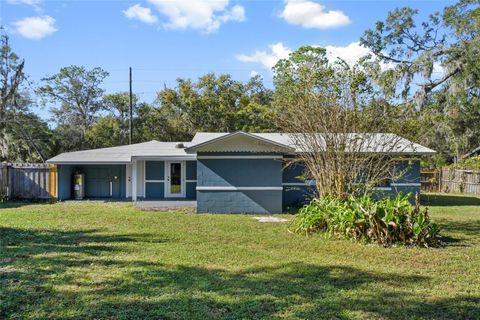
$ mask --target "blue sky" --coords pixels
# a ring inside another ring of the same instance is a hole
[[[408,6],[420,9],[421,16],[440,10],[453,1],[362,1],[358,0],[342,1],[298,0],[281,1],[177,0],[119,1],[0,0],[0,23],[11,37],[11,46],[26,62],[25,70],[34,86],[39,84],[42,77],[56,73],[62,67],[70,65],[81,65],[91,68],[100,66],[111,74],[103,84],[107,92],[128,91],[128,66],[133,68],[134,90],[144,101],[152,102],[157,91],[165,85],[174,87],[176,78],[196,78],[208,72],[232,74],[235,79],[245,81],[253,74],[258,73],[263,76],[266,86],[272,86],[272,80],[269,68],[276,60],[303,45],[318,45],[327,47],[331,55],[353,61],[366,50],[356,44],[363,31],[374,26],[375,22],[385,18],[388,11],[397,7]],[[43,118],[48,118],[47,110],[38,109]]]

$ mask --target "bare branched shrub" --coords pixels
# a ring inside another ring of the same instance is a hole
[[[373,88],[359,67],[352,68],[342,61],[332,64],[327,61],[324,48],[303,47],[291,54],[289,59],[280,61],[275,68],[275,78],[276,92],[274,103],[278,113],[276,118],[277,126],[288,134],[299,155],[293,161],[303,161],[307,167],[306,178],[314,179],[319,196],[343,197],[347,194],[368,192],[374,187],[382,184],[401,172],[395,169],[395,165],[403,153],[412,147],[406,140],[394,134],[390,134],[379,119],[382,115],[371,112],[367,105],[376,96]]]

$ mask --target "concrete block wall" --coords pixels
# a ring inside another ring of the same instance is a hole
[[[282,212],[282,208],[281,201],[282,191],[197,191],[197,211],[200,213],[257,213],[261,214],[270,213],[278,213]]]
[[[316,194],[316,190],[315,186],[305,181],[304,175],[305,167],[303,163],[299,162],[287,166],[284,163],[284,168],[282,173],[283,195],[282,193],[283,201],[283,206],[284,210],[290,207],[295,207],[300,206],[306,203],[312,199]]]
[[[209,213],[277,213],[282,211],[282,164],[281,160],[260,158],[256,159],[240,158],[215,158],[202,159],[202,154],[197,161],[197,211]]]
[[[398,161],[396,166],[394,175],[395,179],[387,186],[380,188],[374,192],[374,197],[378,198],[387,197],[395,197],[400,191],[403,195],[410,193],[420,193],[420,161],[416,159]],[[304,175],[304,165],[300,162],[293,165],[289,166],[284,169],[282,178],[284,187],[283,196],[283,207],[294,206],[302,204],[307,202],[315,196],[316,192],[314,185],[309,186],[303,183],[303,181],[298,178]]]

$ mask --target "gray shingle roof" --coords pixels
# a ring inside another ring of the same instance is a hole
[[[130,163],[134,157],[188,157],[184,149],[185,148],[176,148],[176,142],[161,142],[154,140],[148,142],[122,146],[106,148],[88,150],[64,153],[47,160],[47,163]]]

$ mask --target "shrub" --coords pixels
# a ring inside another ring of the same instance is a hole
[[[473,157],[462,159],[456,163],[450,165],[449,168],[460,169],[479,170],[480,170],[480,156],[473,156]]]
[[[439,246],[439,227],[429,219],[428,208],[420,209],[419,205],[412,206],[409,201],[411,194],[403,195],[399,194],[394,198],[387,198],[380,200],[374,200],[368,195],[357,197],[351,196],[346,199],[340,199],[329,197],[318,198],[301,208],[290,226],[290,230],[297,233],[325,232],[331,236],[348,238],[369,243],[377,243],[384,246],[390,246],[396,243],[415,246]]]

